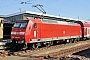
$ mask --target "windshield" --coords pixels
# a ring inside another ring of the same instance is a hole
[[[22,21],[18,21],[14,24],[14,28],[26,28],[26,26],[28,22],[28,20],[24,21],[26,20],[20,20]]]

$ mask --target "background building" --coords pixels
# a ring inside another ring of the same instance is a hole
[[[33,12],[29,11],[23,11],[21,12],[15,13],[4,16],[5,17],[5,21],[12,22],[13,22],[20,19],[25,19],[27,17],[33,18],[34,17],[38,17],[46,19],[51,19],[54,20],[52,19],[59,20],[64,20],[62,21],[71,20],[76,20],[78,19],[65,18],[66,17],[55,16],[46,14]]]

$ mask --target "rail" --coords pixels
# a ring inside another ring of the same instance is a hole
[[[26,57],[28,57],[21,60],[38,60],[51,59],[61,60],[61,59],[69,57],[73,57],[73,54],[79,52],[90,48],[90,40],[86,40],[88,41],[82,41],[75,43],[64,44],[55,46],[52,46],[48,48],[46,47],[33,50],[20,51],[11,53],[12,54],[14,55],[12,56]],[[5,57],[9,55],[9,51],[4,51],[6,52],[2,52],[0,55],[0,57]],[[78,57],[80,59],[84,59],[89,60],[87,58],[83,57],[84,58]],[[64,48],[63,49],[63,47],[64,47]],[[43,52],[45,53],[42,53]]]

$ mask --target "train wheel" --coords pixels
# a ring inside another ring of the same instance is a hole
[[[34,43],[33,45],[32,43],[32,49],[35,49],[36,48]]]
[[[71,39],[71,40],[73,44],[75,40],[73,39]]]
[[[70,38],[69,43],[72,43],[72,39],[71,40]]]
[[[74,43],[78,42],[77,41],[77,39],[74,39]]]
[[[50,42],[47,42],[46,47],[50,47]]]
[[[36,43],[36,49],[37,49],[42,46],[42,43]]]
[[[70,43],[72,41],[69,39],[65,39],[66,44],[67,43]]]
[[[81,38],[77,38],[77,43],[80,39]]]
[[[51,41],[50,43],[51,47],[53,45],[53,41]]]
[[[40,47],[37,45],[36,48],[37,49]]]

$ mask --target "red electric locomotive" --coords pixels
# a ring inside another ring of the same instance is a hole
[[[82,38],[82,35],[85,35],[87,38],[87,30],[89,29],[83,30],[81,30],[85,27],[84,26],[88,27],[87,24],[84,24],[84,25],[82,28],[80,24],[76,23],[74,23],[62,21],[53,20],[45,19],[33,18],[35,19],[33,19],[17,20],[12,28],[11,34],[11,38],[12,42],[9,44],[12,45],[8,47],[15,48],[25,48],[23,47],[28,48],[34,48],[38,47],[42,45],[47,45],[45,46],[53,45],[54,41],[55,42],[57,43],[61,41],[72,42],[78,40]]]

